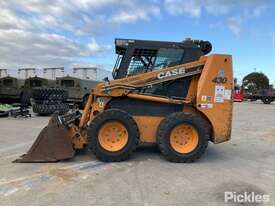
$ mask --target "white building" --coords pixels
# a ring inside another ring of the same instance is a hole
[[[73,76],[81,79],[87,79],[96,80],[97,72],[97,68],[95,67],[76,67],[74,68],[73,69]]]
[[[8,76],[7,69],[0,69],[0,78],[2,78]]]
[[[82,79],[86,79],[100,81],[104,78],[107,77],[110,79],[111,79],[111,72],[97,67],[77,67],[73,68],[73,76]]]
[[[36,69],[34,68],[21,68],[19,69],[18,70],[18,78],[21,79],[27,79],[27,78],[36,76]]]
[[[43,77],[47,79],[50,79],[55,80],[57,76],[58,77],[64,77],[64,67],[57,67],[55,68],[44,68],[43,71]]]

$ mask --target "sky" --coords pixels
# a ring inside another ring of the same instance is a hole
[[[0,68],[8,68],[12,74],[17,68],[28,67],[42,68],[47,67],[64,67],[68,74],[72,67],[81,66],[98,66],[111,71],[116,58],[114,47],[114,38],[144,39],[153,40],[181,41],[188,37],[194,39],[207,40],[211,42],[213,46],[212,53],[220,53],[231,54],[233,58],[234,75],[239,79],[250,72],[256,71],[265,73],[271,81],[275,83],[275,1],[270,0],[147,0],[25,0],[0,0]]]

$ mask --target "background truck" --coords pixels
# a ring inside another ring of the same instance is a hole
[[[7,77],[0,78],[0,100],[1,102],[10,103],[20,102],[21,101],[24,84],[24,80],[22,79],[18,79],[14,77],[7,76]]]
[[[54,88],[55,86],[55,80],[51,80],[35,76],[36,77],[31,77],[26,79],[24,82],[24,84],[21,96],[21,103],[26,104],[30,104],[30,99],[32,95],[32,90],[36,88]]]
[[[0,101],[4,103],[15,103],[30,104],[30,99],[32,95],[32,90],[36,88],[54,88],[55,86],[55,80],[51,80],[34,76],[36,77],[30,77],[24,80],[25,79],[20,79],[13,77],[8,76],[6,77],[0,78]]]
[[[234,88],[234,102],[243,102],[244,98],[243,90],[243,86],[235,85]]]
[[[270,88],[271,89],[267,89],[261,90],[253,94],[254,93],[250,93],[248,97],[251,101],[255,101],[260,100],[265,104],[271,104],[274,100],[275,102],[275,93],[274,89]]]
[[[64,90],[68,92],[68,95],[67,102],[71,103],[75,103],[79,105],[80,108],[84,108],[85,105],[87,101],[88,97],[90,93],[91,88],[93,88],[99,83],[98,81],[90,80],[85,80],[69,76],[65,76],[67,77],[61,77],[56,79],[56,87]]]

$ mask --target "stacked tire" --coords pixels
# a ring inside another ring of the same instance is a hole
[[[68,95],[67,91],[61,89],[55,88],[36,88],[38,89],[33,89],[32,94],[32,98],[33,102],[32,106],[33,108],[33,112],[38,114],[41,115],[49,115],[53,113],[57,112],[60,114],[66,113],[69,109],[69,105],[66,102],[67,97],[68,99]]]
[[[32,98],[37,101],[41,100],[42,101],[48,100],[59,101],[65,102],[68,97],[68,92],[62,89],[54,88],[36,88],[38,89],[33,89],[32,94]]]
[[[63,114],[69,111],[69,105],[65,103],[60,103],[58,104],[54,104],[50,105],[46,104],[33,104],[33,112],[41,115],[49,115],[55,112],[57,112],[61,114]]]

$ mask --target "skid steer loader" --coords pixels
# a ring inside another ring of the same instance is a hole
[[[211,42],[187,39],[182,42],[171,42],[149,41],[126,39],[116,39],[115,44],[118,57],[113,72],[113,80],[105,79],[94,88],[91,92],[82,114],[78,111],[71,111],[63,115],[54,114],[51,118],[48,125],[41,132],[29,151],[14,162],[52,162],[71,158],[75,155],[75,151],[83,149],[87,147],[92,150],[98,159],[109,162],[126,160],[138,145],[148,143],[157,145],[167,160],[174,162],[192,162],[200,158],[208,146],[208,142],[219,143],[228,141],[231,135],[233,79],[232,74],[232,60],[231,55],[212,54],[206,55],[212,50]]]

